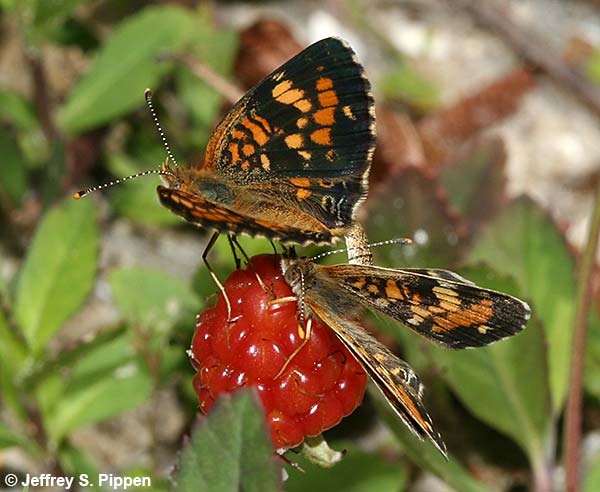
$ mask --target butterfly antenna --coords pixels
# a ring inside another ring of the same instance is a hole
[[[80,190],[73,194],[73,199],[80,199],[94,192],[114,186],[129,180],[148,175],[155,174],[169,176],[175,176],[171,173],[160,169],[153,169],[140,172],[99,185],[88,188],[84,190]]]
[[[352,250],[369,250],[374,247],[377,247],[394,244],[410,245],[413,241],[408,238],[396,238],[359,246],[353,246]],[[336,254],[348,251],[348,248],[341,248],[343,249],[338,249],[324,252],[312,257],[312,260],[317,260],[330,255]]]
[[[305,306],[304,302],[305,294],[305,284],[304,273],[301,269],[300,272],[300,282],[301,286],[299,299],[298,300],[298,304],[300,307],[300,327],[301,325],[304,329],[304,320]]]
[[[156,112],[153,106],[152,101],[152,92],[150,88],[147,88],[144,92],[144,96],[147,104],[161,139],[166,150],[168,156],[171,161],[176,168],[178,166],[177,162],[171,150],[161,126]]]

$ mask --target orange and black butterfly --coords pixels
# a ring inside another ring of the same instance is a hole
[[[196,225],[221,232],[265,237],[285,242],[329,244],[345,233],[355,220],[357,211],[367,192],[367,178],[375,142],[374,106],[369,83],[351,48],[341,39],[326,38],[310,46],[268,76],[254,87],[237,103],[216,128],[208,143],[203,167],[175,168],[165,165],[161,174],[167,186],[159,186],[157,190],[161,203],[174,212]]]
[[[530,317],[530,308],[525,302],[506,294],[482,288],[450,271],[431,269],[395,269],[349,264],[327,266],[318,264],[309,258],[291,259],[283,258],[282,267],[286,280],[299,300],[300,307],[327,324],[360,362],[405,424],[421,439],[428,438],[446,456],[446,449],[441,436],[434,430],[432,421],[422,402],[423,387],[413,370],[357,324],[362,308],[369,308],[401,322],[419,334],[446,347],[457,349],[484,346],[520,332]]]
[[[125,179],[147,174],[160,174],[166,185],[156,188],[162,204],[195,225],[223,233],[261,236],[287,243],[310,244],[331,244],[353,226],[360,205],[366,197],[370,165],[375,143],[374,103],[367,78],[353,51],[346,42],[336,38],[326,38],[310,46],[269,75],[243,96],[216,127],[207,145],[204,161],[200,167],[181,168],[164,163],[160,170],[143,172]],[[87,189],[74,194],[75,199],[124,180],[120,179],[108,184]],[[149,89],[145,94],[151,109]]]

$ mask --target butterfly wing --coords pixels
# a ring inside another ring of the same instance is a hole
[[[310,46],[261,81],[242,98],[217,127],[208,143],[204,167],[238,184],[287,180],[293,189],[288,198],[296,201],[300,209],[306,206],[321,209],[323,217],[331,218],[331,203],[341,203],[334,209],[340,216],[338,221],[347,225],[354,216],[356,206],[366,195],[367,177],[375,142],[374,103],[370,91],[370,85],[352,49],[342,40],[335,38],[326,38]],[[323,195],[331,196],[330,201],[323,199]]]
[[[243,207],[236,209],[225,204],[209,200],[203,195],[159,186],[157,190],[160,201],[171,210],[193,224],[223,233],[244,234],[263,237],[284,242],[291,242],[302,244],[309,242],[315,244],[330,244],[335,239],[331,231],[314,221],[311,228],[304,228],[285,222],[285,216],[279,221],[276,212],[270,212],[273,217],[270,221],[258,213],[253,214],[252,210],[248,211]],[[260,206],[259,201],[256,206]]]
[[[326,38],[310,46],[280,67],[260,82],[243,97],[217,127],[208,144],[205,166],[230,177],[235,182],[246,182],[250,179],[270,179],[274,176],[296,177],[299,171],[311,176],[329,177],[343,175],[361,175],[367,170],[374,145],[374,104],[370,91],[370,85],[352,49],[343,41],[337,38]],[[254,146],[254,152],[249,148],[243,149],[247,145]]]
[[[407,427],[422,440],[429,439],[443,455],[447,457],[446,447],[439,433],[434,430],[432,421],[421,400],[424,389],[417,376],[407,363],[403,361],[390,352],[386,347],[370,335],[362,328],[351,321],[343,318],[336,314],[335,306],[331,306],[316,292],[308,290],[305,296],[306,305],[313,313],[332,329],[373,380],[388,402]]]
[[[457,349],[484,346],[520,332],[530,317],[530,308],[525,302],[506,294],[478,287],[460,276],[444,270],[402,269],[391,269],[369,266],[343,264],[319,267],[332,282],[361,304],[396,319],[420,334],[449,348]]]

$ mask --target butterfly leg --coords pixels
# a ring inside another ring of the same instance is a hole
[[[227,236],[231,251],[232,251],[232,255],[234,259],[237,271],[241,268],[241,261],[237,254],[236,250],[235,249],[235,244],[236,246],[237,242],[235,239],[235,235],[229,234]]]
[[[231,234],[232,235],[228,235],[231,244],[235,244],[241,253],[245,260],[247,264],[251,266],[252,262],[248,255],[239,243],[236,236]],[[258,274],[258,273],[254,272],[255,275],[259,284],[263,290],[263,291],[268,293],[272,293],[271,289],[269,289]]]
[[[213,280],[221,292],[224,298],[226,304],[227,310],[227,323],[232,323],[238,320],[241,317],[239,316],[234,319],[233,320],[231,316],[232,310],[230,301],[223,285],[210,265],[207,259],[208,254],[214,245],[219,236],[219,232],[214,232],[209,241],[202,255],[202,259],[207,268]]]
[[[270,300],[268,303],[269,306],[272,306],[289,302],[297,302],[298,298],[295,296],[285,296],[287,297],[278,298]]]
[[[273,379],[276,379],[280,377],[294,358],[302,349],[308,342],[310,338],[312,330],[312,318],[308,318],[305,329],[302,329],[300,323],[298,326],[300,334],[303,339],[302,343],[297,347],[287,359],[277,374]]]

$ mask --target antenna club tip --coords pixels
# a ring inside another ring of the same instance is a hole
[[[76,192],[72,195],[73,199],[77,200],[81,199],[84,195],[84,193],[83,191],[79,191],[77,192]]]
[[[148,99],[152,97],[152,90],[150,88],[146,88],[144,91],[144,96],[147,100]]]

